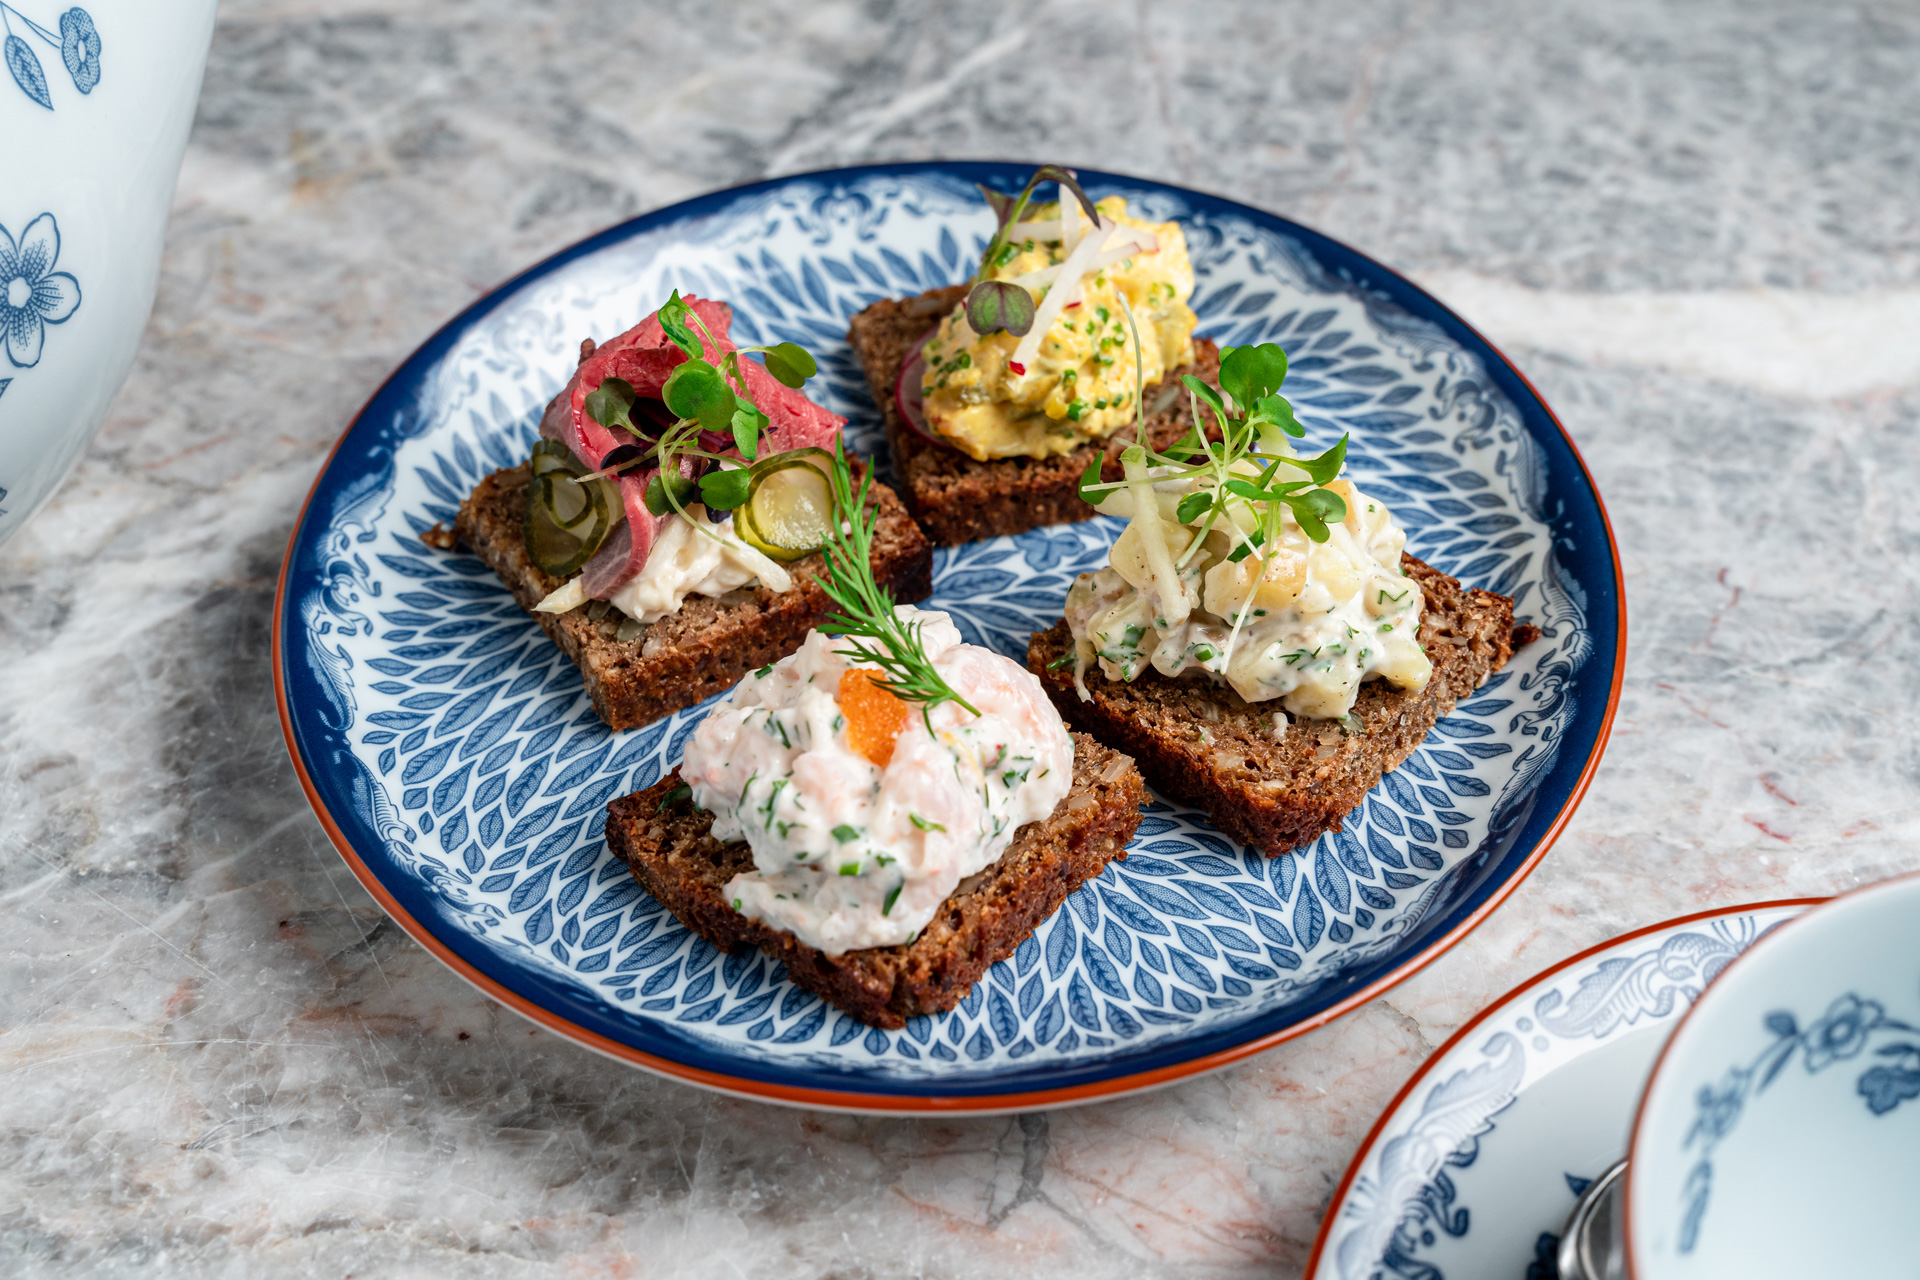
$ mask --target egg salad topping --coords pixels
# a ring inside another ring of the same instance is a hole
[[[814,631],[798,652],[749,676],[697,727],[681,768],[695,803],[714,813],[713,837],[750,845],[755,869],[732,879],[724,892],[735,909],[831,954],[911,941],[962,881],[998,860],[1022,825],[1047,817],[1070,791],[1074,747],[1061,719],[1031,672],[987,649],[965,644],[947,615],[901,606],[896,612],[942,680],[961,697],[914,708],[888,691],[881,670],[860,661],[854,641]]]
[[[1188,304],[1195,283],[1182,229],[1174,222],[1153,223],[1131,217],[1123,197],[1110,197],[1095,204],[1096,222],[1075,198],[1025,209],[1027,219],[1002,228],[977,278],[1020,286],[1037,300],[1030,328],[977,333],[964,303],[944,319],[924,348],[924,410],[928,428],[974,459],[1057,456],[1111,434],[1137,417],[1139,392],[1193,357],[1194,314]]]

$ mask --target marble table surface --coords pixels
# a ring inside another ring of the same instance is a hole
[[[1920,429],[1920,12],[1901,2],[1356,0],[1352,3],[635,3],[631,0],[230,0],[223,7],[171,223],[158,302],[135,369],[82,468],[0,563],[0,1273],[58,1275],[1047,1277],[1297,1275],[1333,1188],[1379,1110],[1430,1051],[1490,998],[1550,963],[1626,929],[1714,905],[1833,892],[1916,867],[1916,795]],[[276,570],[299,503],[337,433],[387,372],[446,318],[519,267],[621,218],[736,181],[850,162],[920,157],[1028,157],[1130,171],[1223,193],[1317,226],[1424,282],[1507,350],[1568,424],[1612,510],[1631,608],[1626,683],[1609,751],[1586,800],[1542,866],[1476,934],[1414,979],[1329,1027],[1221,1072],[1133,1099],[1048,1114],[956,1121],[845,1118],[728,1100],[638,1073],[541,1031],[474,992],[388,922],[334,854],[292,776],[274,710],[266,645]]]

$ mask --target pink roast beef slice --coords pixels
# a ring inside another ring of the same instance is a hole
[[[594,469],[617,446],[631,441],[623,432],[610,431],[585,413],[584,399],[608,377],[621,377],[642,397],[657,398],[673,368],[688,357],[666,337],[656,312],[628,331],[602,345],[578,367],[567,388],[542,416],[541,435],[562,440],[582,463]],[[582,585],[589,598],[605,599],[639,574],[667,517],[655,517],[645,509],[644,493],[656,470],[650,469],[621,476],[620,487],[626,519],[585,566]],[[762,455],[808,446],[831,448],[846,420],[811,402],[803,393],[779,383],[758,361],[744,357],[739,364],[749,397],[769,417],[769,427],[758,452]],[[731,308],[723,303],[688,296],[685,300],[712,336],[712,342],[694,325],[706,358],[715,364],[736,346],[730,339]]]

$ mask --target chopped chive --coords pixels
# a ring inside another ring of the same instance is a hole
[[[904,886],[904,879],[890,890],[883,904],[883,916],[889,915],[892,907],[897,900]]]
[[[842,864],[838,869],[838,873],[842,876],[854,876],[860,874],[860,865],[857,863]]]
[[[923,819],[916,813],[910,813],[910,820],[915,827],[923,831],[937,831],[945,833],[947,829],[943,825]]]

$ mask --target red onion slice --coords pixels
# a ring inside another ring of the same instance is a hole
[[[930,333],[913,346],[903,364],[896,386],[896,407],[902,420],[912,432],[930,443],[947,448],[954,448],[953,444],[930,429],[925,419],[922,383],[925,369],[924,346],[934,334]]]

